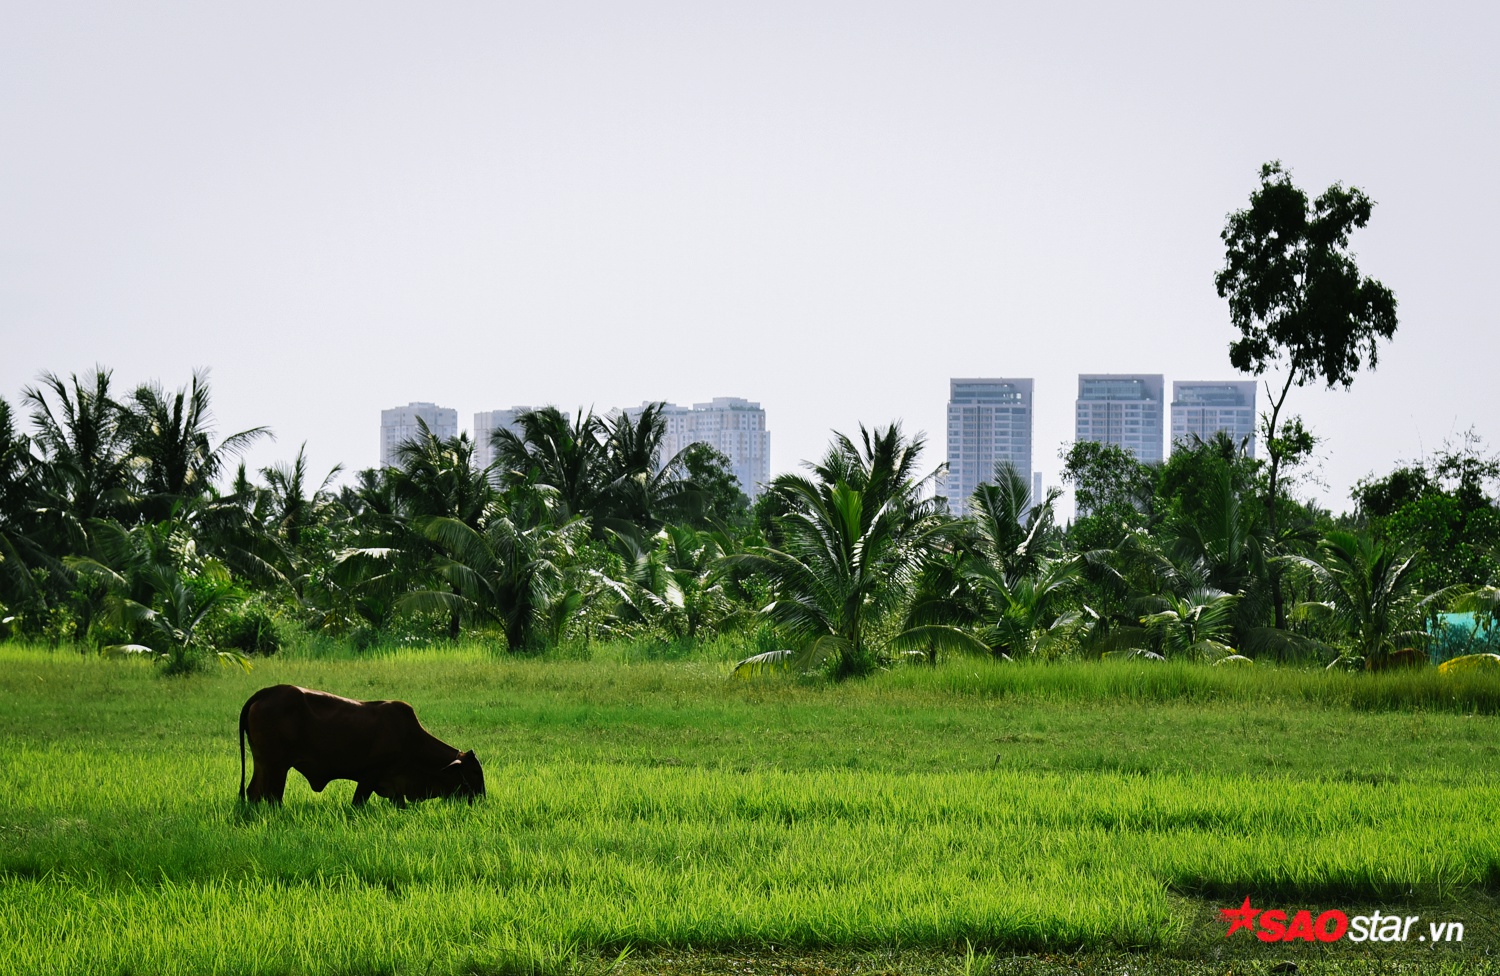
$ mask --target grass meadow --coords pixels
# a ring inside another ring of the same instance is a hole
[[[502,659],[475,647],[261,660],[253,669],[165,679],[147,665],[0,644],[0,973],[257,973],[264,974],[667,972],[1258,972],[1292,960],[1304,971],[1490,972],[1500,950],[1500,781],[1500,678],[1121,663],[916,665],[846,685],[730,676],[727,662],[697,657],[660,662],[606,648],[589,661]],[[359,698],[405,698],[430,730],[484,762],[489,798],[473,806],[433,800],[402,811],[380,800],[351,809],[352,783],[336,782],[318,796],[294,773],[282,810],[238,808],[237,710],[254,689],[285,681]],[[1249,897],[1269,907],[1385,911],[1465,922],[1463,944],[1372,946],[1227,941],[1217,911]]]

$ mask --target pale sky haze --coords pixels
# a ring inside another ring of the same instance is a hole
[[[1371,225],[1353,238],[1363,270],[1390,285],[1400,301],[1400,331],[1349,392],[1295,391],[1290,403],[1324,439],[1320,499],[1342,510],[1354,479],[1432,450],[1467,426],[1500,444],[1499,339],[1493,295],[1499,221],[1500,17],[1494,4],[1284,3],[276,3],[0,3],[0,394],[13,405],[39,372],[112,367],[122,392],[145,378],[181,386],[195,366],[211,367],[221,434],[266,423],[278,436],[249,456],[254,467],[290,458],[305,439],[316,469],[376,462],[379,409],[424,399],[455,407],[466,427],[475,411],[552,402],[569,409],[742,395],[766,406],[776,472],[822,451],[830,431],[898,419],[929,434],[931,464],[940,462],[949,376],[1032,376],[1037,382],[1036,466],[1054,483],[1080,372],[1161,372],[1170,380],[1230,378],[1228,311],[1213,290],[1225,213],[1245,205],[1262,161],[1279,157],[1312,194],[1338,179],[1362,187],[1378,202]]]

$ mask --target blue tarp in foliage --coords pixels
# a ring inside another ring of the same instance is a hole
[[[1430,658],[1434,664],[1464,655],[1482,653],[1500,653],[1500,628],[1493,620],[1470,613],[1446,613],[1436,615],[1436,619],[1428,624],[1428,633],[1433,636],[1429,648]]]

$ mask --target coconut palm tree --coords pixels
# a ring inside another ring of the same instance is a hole
[[[732,551],[730,542],[722,532],[697,530],[687,526],[668,525],[657,535],[658,547],[669,570],[673,584],[681,597],[680,626],[676,629],[679,635],[689,639],[697,637],[704,631],[723,627],[736,613],[734,602],[727,592],[719,566],[723,557]]]
[[[1317,560],[1296,555],[1280,557],[1284,563],[1303,575],[1319,599],[1302,602],[1294,608],[1294,617],[1329,620],[1346,633],[1350,649],[1344,658],[1363,661],[1367,667],[1378,667],[1392,651],[1426,642],[1426,633],[1419,628],[1423,603],[1412,590],[1413,558],[1391,551],[1368,536],[1342,530],[1330,531],[1318,545]]]
[[[1269,626],[1273,612],[1272,587],[1275,581],[1271,554],[1280,548],[1270,537],[1264,507],[1246,491],[1238,490],[1227,467],[1213,475],[1202,487],[1201,503],[1191,515],[1179,511],[1167,518],[1160,529],[1160,555],[1171,565],[1166,574],[1173,585],[1166,588],[1176,598],[1184,598],[1195,592],[1235,595],[1231,632],[1223,636],[1227,644],[1237,648],[1253,647],[1283,652],[1296,642],[1296,638]]]
[[[598,505],[592,514],[596,527],[619,529],[629,526],[646,535],[653,534],[670,520],[693,514],[699,494],[688,479],[682,452],[670,458],[661,458],[661,445],[667,431],[662,402],[647,404],[635,417],[624,411],[602,424],[604,469]]]
[[[486,520],[497,493],[490,479],[492,468],[479,469],[474,462],[474,445],[466,433],[444,439],[432,434],[423,420],[418,419],[419,436],[397,447],[395,467],[388,469],[385,475],[397,505],[398,516],[391,533],[407,564],[422,563],[435,574],[431,581],[442,575],[439,567],[449,559],[426,533],[424,525],[434,519],[452,519],[476,531]],[[455,605],[449,606],[449,639],[456,639],[460,632],[462,611]],[[408,582],[421,586],[424,581],[408,577]]]
[[[284,543],[270,528],[272,507],[270,493],[251,482],[242,462],[230,482],[228,495],[213,486],[200,498],[176,502],[166,520],[190,536],[200,551],[217,559],[241,579],[267,589],[288,588],[300,593],[290,575],[292,570]]]
[[[614,548],[623,565],[622,579],[612,579],[596,571],[595,576],[620,599],[616,615],[627,623],[654,626],[676,638],[693,638],[722,625],[735,614],[734,602],[725,590],[721,565],[730,543],[721,533],[697,530],[687,526],[667,525],[651,541],[651,545],[643,546],[635,533],[613,533]]]
[[[106,609],[115,625],[133,631],[136,641],[102,648],[105,655],[140,654],[159,659],[170,673],[184,673],[196,669],[205,655],[250,669],[247,659],[236,651],[213,648],[204,638],[203,626],[217,611],[245,600],[226,568],[215,559],[202,557],[184,524],[179,522],[149,523],[128,528],[116,521],[96,522],[92,525],[99,557],[74,557],[68,562],[81,577],[97,580],[107,588]]]
[[[682,454],[664,459],[660,450],[667,429],[662,403],[651,403],[637,412],[625,411],[606,420],[584,412],[574,424],[552,406],[518,416],[519,432],[501,428],[491,434],[502,486],[545,485],[556,491],[570,514],[587,516],[597,540],[608,542],[610,531],[635,532],[643,543],[669,521],[685,518],[703,507],[700,494],[690,482]]]
[[[683,595],[667,562],[667,554],[662,548],[641,538],[638,532],[610,530],[610,551],[619,561],[607,569],[594,568],[590,572],[602,588],[615,596],[616,602],[605,625],[609,631],[625,628],[657,629],[675,632],[673,617],[682,611]]]
[[[907,613],[906,625],[943,624],[980,629],[993,623],[1009,600],[992,601],[986,577],[996,579],[1007,594],[1023,580],[1036,575],[1043,565],[1053,523],[1054,505],[1061,492],[1054,490],[1041,499],[1032,500],[1029,485],[1009,461],[1001,461],[995,467],[993,481],[979,484],[969,499],[969,516],[959,523],[949,545],[938,548],[925,557]],[[936,647],[928,647],[928,660],[936,664]]]
[[[28,437],[16,435],[9,404],[0,398],[0,607],[7,605],[16,608],[44,599],[43,589],[33,574],[33,569],[62,570],[61,566],[49,551],[40,531],[37,515],[40,493],[38,485],[39,470],[37,460],[32,454]],[[9,615],[0,608],[0,617]]]
[[[965,570],[990,608],[988,621],[979,638],[992,654],[1008,657],[1046,653],[1088,621],[1087,613],[1067,610],[1066,604],[1082,575],[1082,558],[1074,556],[1060,559],[1040,559],[1033,573],[1006,572],[1002,563],[973,560]]]
[[[866,673],[876,666],[884,650],[985,649],[977,640],[955,627],[939,623],[914,625],[886,638],[881,628],[899,618],[925,556],[953,531],[953,522],[941,513],[938,502],[920,494],[933,475],[917,478],[917,463],[924,444],[921,437],[906,439],[898,424],[872,431],[862,428],[860,445],[839,433],[824,458],[811,466],[813,477],[782,475],[770,487],[783,497],[786,511],[776,519],[784,542],[781,550],[763,546],[726,560],[726,566],[747,566],[769,578],[776,598],[765,612],[802,646],[804,663],[827,662],[836,679]]]
[[[29,406],[35,431],[33,441],[45,461],[41,486],[47,497],[45,513],[63,551],[79,551],[83,544],[85,525],[92,519],[105,517],[122,509],[127,500],[130,474],[127,462],[127,442],[123,410],[110,394],[111,371],[98,367],[82,380],[74,373],[68,382],[50,372],[41,374],[39,385],[23,388],[23,402]]]
[[[1500,623],[1500,585],[1489,583],[1478,587],[1460,589],[1453,593],[1454,600],[1450,609],[1455,612],[1467,612],[1475,614],[1477,621],[1488,620],[1495,623]]]
[[[496,493],[490,479],[491,468],[479,469],[474,460],[475,445],[466,433],[444,439],[433,434],[419,417],[417,437],[398,446],[396,453],[397,465],[388,471],[392,491],[404,514],[411,518],[456,518],[472,528],[479,524]]]
[[[214,430],[207,370],[194,371],[189,385],[168,395],[158,383],[142,384],[135,389],[121,418],[121,428],[130,445],[130,464],[135,468],[143,495],[142,512],[150,521],[165,518],[179,502],[197,502],[210,494],[214,483],[230,459],[242,453],[258,439],[271,435],[267,427],[256,427],[228,436],[214,445]]]
[[[972,547],[977,555],[995,567],[1008,578],[1016,579],[1034,574],[1044,557],[1048,534],[1053,525],[1055,505],[1062,492],[1054,488],[1042,498],[1033,499],[1025,478],[1007,460],[996,464],[993,482],[978,484],[970,498],[969,511],[977,545]]]
[[[378,631],[388,628],[400,597],[414,586],[423,587],[434,581],[426,578],[435,549],[413,526],[396,491],[396,468],[370,468],[357,472],[354,485],[342,487],[333,506],[342,515],[330,566],[318,575],[316,593],[306,597],[317,604],[312,610],[319,625],[337,631],[361,622]]]
[[[420,611],[444,610],[457,619],[460,614],[496,621],[504,628],[508,647],[513,653],[539,649],[541,631],[548,626],[549,612],[555,599],[570,599],[564,588],[562,567],[589,533],[586,521],[577,518],[557,523],[558,507],[550,492],[541,491],[524,498],[501,499],[492,504],[479,528],[451,516],[424,517],[417,520],[419,530],[442,554],[432,563],[436,575],[449,586],[447,590],[426,589],[408,593],[397,602],[402,609]]]
[[[304,601],[315,571],[320,565],[326,567],[332,558],[328,524],[338,508],[337,497],[330,488],[343,466],[335,465],[318,487],[309,494],[308,467],[304,442],[293,462],[276,464],[260,469],[267,486],[260,488],[249,483],[242,464],[229,499],[233,504],[224,507],[243,514],[236,532],[232,533],[234,545],[220,544],[220,557],[237,572],[260,583],[285,584],[299,602]]]
[[[1157,644],[1164,656],[1217,660],[1235,653],[1235,649],[1228,642],[1233,640],[1236,618],[1236,609],[1241,599],[1240,594],[1230,594],[1211,589],[1197,589],[1182,597],[1167,593],[1160,597],[1164,609],[1140,618],[1147,632],[1156,638]]]
[[[1176,515],[1168,518],[1162,526],[1163,552],[1193,585],[1210,587],[1228,593],[1253,594],[1259,608],[1269,611],[1267,552],[1268,544],[1263,507],[1234,489],[1227,470],[1210,482],[1205,491],[1205,504],[1190,516]]]
[[[280,463],[261,469],[261,475],[266,481],[271,507],[272,528],[294,550],[301,546],[303,532],[317,522],[320,514],[332,501],[330,486],[343,468],[336,464],[312,493],[308,494],[308,466],[305,441],[290,464]]]
[[[552,489],[563,506],[565,515],[593,515],[605,484],[605,452],[600,436],[601,422],[590,412],[581,412],[575,423],[556,408],[550,406],[521,414],[516,421],[519,433],[506,428],[495,428],[491,437],[502,487],[545,485]]]

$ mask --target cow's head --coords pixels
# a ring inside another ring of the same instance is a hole
[[[472,750],[463,753],[445,767],[440,775],[441,790],[444,796],[467,798],[472,802],[473,798],[486,796],[483,769]]]

